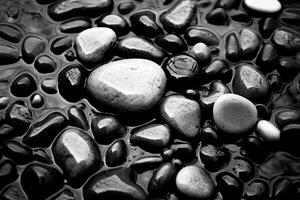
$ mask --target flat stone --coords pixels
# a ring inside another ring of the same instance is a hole
[[[172,95],[165,98],[162,102],[160,106],[160,114],[163,120],[173,128],[176,130],[186,138],[192,139],[198,136],[200,127],[201,119],[201,112],[200,105],[196,101],[188,99],[183,96],[179,95]]]
[[[178,173],[176,177],[176,185],[180,193],[189,198],[202,200],[203,199],[207,199],[212,198],[214,194],[215,196],[216,189],[215,185],[212,179],[208,173],[202,168],[195,166],[189,166],[182,168]]]
[[[87,91],[92,98],[102,105],[107,106],[118,112],[126,112],[139,113],[147,111],[157,104],[163,94],[166,84],[166,77],[160,66],[151,61],[143,59],[123,59],[125,60],[116,61],[103,65],[95,69],[89,76],[87,82]]]
[[[254,127],[257,121],[257,111],[255,106],[252,102],[245,98],[241,96],[234,94],[224,94],[217,99],[214,105],[213,110],[213,115],[214,121],[217,126],[220,130],[233,136],[239,136],[248,133],[249,130]]]
[[[75,41],[75,47],[77,54],[78,58],[80,61],[89,65],[95,65],[100,63],[107,52],[115,45],[117,38],[116,34],[112,29],[104,27],[96,27],[88,29],[87,29],[78,34],[78,35]]]
[[[244,3],[246,6],[248,8],[255,11],[265,13],[275,13],[281,10],[282,7],[280,2],[277,0],[263,0],[265,1],[257,0],[244,0]]]

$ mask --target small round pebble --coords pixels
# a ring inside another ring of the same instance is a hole
[[[236,136],[246,133],[248,131],[256,124],[258,114],[255,106],[252,102],[245,98],[239,95],[233,94],[224,94],[217,99],[214,105],[213,110],[213,117],[216,124],[219,129],[224,132]]]
[[[281,10],[282,7],[280,2],[277,0],[245,0],[244,2],[246,7],[250,9],[258,12],[267,13],[275,13]]]
[[[263,139],[268,142],[276,142],[280,140],[280,130],[274,125],[270,122],[265,120],[260,120],[257,124],[256,129],[257,135]]]

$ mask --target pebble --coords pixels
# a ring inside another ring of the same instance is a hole
[[[280,140],[280,130],[270,122],[265,120],[259,120],[256,126],[256,131],[257,135],[263,139],[267,142],[279,142]]]
[[[121,57],[128,58],[140,58],[147,59],[160,63],[165,57],[165,53],[159,48],[150,42],[142,38],[134,36],[129,36],[119,41],[116,48],[118,53]]]
[[[202,77],[207,79],[209,81],[218,79],[222,79],[226,77],[225,75],[228,70],[229,70],[229,66],[227,62],[223,59],[219,58],[215,58],[208,66],[203,69],[202,74],[203,75]]]
[[[181,0],[183,1],[179,1],[175,4],[168,10],[160,15],[160,20],[163,26],[168,32],[179,31],[183,31],[190,25],[194,18],[196,13],[196,3],[192,0]]]
[[[52,78],[46,78],[43,80],[42,80],[41,84],[41,88],[45,93],[50,94],[56,94],[57,92],[57,81],[56,79],[51,77]]]
[[[89,95],[101,105],[109,107],[118,112],[127,113],[141,113],[149,110],[155,106],[161,98],[165,89],[166,83],[166,77],[160,66],[150,60],[142,59],[126,59],[118,61],[114,61],[97,68],[89,75],[86,88]]]
[[[148,156],[141,157],[143,156],[141,156],[137,159],[135,161],[131,162],[130,167],[131,168],[135,171],[139,173],[142,173],[149,170],[153,170],[159,167],[163,162],[163,158],[160,156],[154,155],[150,156],[152,155]]]
[[[19,43],[21,40],[24,34],[22,30],[19,28],[10,24],[7,24],[4,23],[0,24],[0,38],[1,38],[14,43]]]
[[[279,55],[275,47],[271,44],[267,44],[269,43],[265,44],[264,45],[260,51],[256,59],[256,63],[262,71],[271,71],[275,69],[277,67],[279,59]]]
[[[243,150],[241,151],[243,152],[242,155],[247,156],[257,163],[260,163],[265,160],[269,153],[269,150],[264,140],[257,136],[248,136],[244,138],[241,144]]]
[[[269,99],[270,93],[270,87],[269,83],[267,79],[262,72],[259,71],[256,67],[252,65],[247,63],[243,63],[238,66],[235,70],[235,75],[234,75],[232,84],[233,92],[242,96],[254,102],[263,102]]]
[[[220,7],[226,9],[230,9],[236,6],[237,3],[238,5],[239,1],[240,0],[218,0],[216,6],[216,7]]]
[[[19,175],[18,174],[17,167],[13,161],[9,160],[1,160],[0,163],[0,181],[1,179],[0,186],[0,190],[2,189],[8,184],[12,182],[17,179]]]
[[[195,159],[195,149],[191,144],[187,143],[174,143],[176,144],[172,144],[170,148],[172,150],[174,158],[176,158],[183,162],[184,163],[190,163],[194,161]]]
[[[275,114],[275,122],[277,126],[281,129],[287,125],[289,124],[298,123],[300,122],[300,113],[298,109],[284,109]]]
[[[69,121],[68,119],[69,125],[80,128],[80,129],[87,130],[89,127],[89,123],[87,118],[84,112],[84,110],[75,106],[71,106],[68,110],[68,115]]]
[[[217,35],[211,30],[207,28],[201,27],[193,27],[188,29],[184,36],[186,40],[189,45],[194,45],[200,42],[201,42],[207,45],[208,46],[217,46],[219,43],[219,39]]]
[[[84,185],[83,190],[83,195],[84,199],[108,199],[112,197],[116,199],[121,199],[144,200],[148,200],[147,196],[144,190],[140,186],[135,183],[136,176],[135,172],[128,168],[120,167],[122,168],[111,169],[105,170],[98,173],[88,180],[88,182]]]
[[[60,24],[59,29],[62,33],[78,33],[85,30],[86,29],[88,29],[92,27],[92,23],[90,19],[86,18],[76,18],[72,19],[65,21]]]
[[[298,152],[299,147],[298,144],[297,140],[298,141],[300,137],[299,136],[300,125],[298,124],[289,124],[282,128],[282,130],[280,136],[280,143],[286,151],[295,155],[299,155],[299,150]]]
[[[220,130],[233,136],[241,136],[241,135],[249,132],[255,125],[257,121],[257,111],[255,106],[252,102],[245,98],[241,96],[234,94],[224,94],[217,99],[214,105],[213,110],[213,115],[214,121]],[[230,118],[227,116],[231,116]]]
[[[228,25],[228,16],[226,12],[223,8],[217,8],[213,10],[206,15],[206,19],[208,23],[215,25]]]
[[[230,33],[226,38],[225,48],[226,50],[226,54],[225,54],[227,59],[231,61],[238,61],[236,60],[240,59],[240,48],[239,44],[238,39],[235,33]]]
[[[170,186],[172,186],[174,183],[176,178],[177,172],[176,166],[173,164],[169,162],[161,165],[153,174],[150,180],[147,188],[150,195],[155,196],[165,194],[171,189]]]
[[[246,7],[252,10],[263,13],[275,13],[280,11],[282,7],[280,2],[277,0],[266,0],[262,1],[258,0],[244,0],[244,3]]]
[[[6,139],[14,137],[16,135],[15,130],[11,125],[7,124],[2,124],[0,127],[0,139],[1,141],[5,141]],[[1,151],[0,153],[0,159],[1,157]]]
[[[186,50],[187,50],[187,46],[184,40],[180,37],[181,36],[173,33],[169,33],[171,34],[159,35],[159,36],[155,38],[155,44],[157,45],[166,51],[172,53],[180,53]]]
[[[106,165],[110,167],[114,167],[122,164],[127,161],[128,149],[126,143],[122,140],[117,140],[107,149],[106,153],[105,160]]]
[[[19,97],[27,97],[31,95],[37,88],[36,82],[32,75],[27,73],[24,73],[15,78],[11,84],[10,90],[13,95]]]
[[[62,169],[67,180],[70,185],[75,188],[79,188],[87,179],[101,167],[101,153],[98,147],[92,138],[86,133],[79,129],[72,128],[68,128],[61,132],[54,142],[52,146],[52,150],[54,159],[57,165]]]
[[[46,44],[45,39],[37,35],[28,35],[23,41],[21,49],[22,57],[25,62],[29,64],[33,63],[33,62],[38,55],[42,53],[46,50]]]
[[[215,125],[212,120],[206,120],[204,123],[203,127],[200,132],[200,136],[201,140],[203,143],[203,145],[208,144],[210,144],[215,145],[220,143],[220,139],[218,134],[217,133]]]
[[[221,148],[208,144],[209,145],[202,146],[200,150],[200,158],[202,163],[204,164],[205,168],[211,171],[215,171],[219,170],[222,166],[228,162],[230,157],[229,155],[229,151],[225,148]]]
[[[244,28],[246,29],[241,30],[240,35],[240,43],[241,55],[246,59],[251,59],[255,57],[260,47],[260,44],[261,42],[259,37],[255,32],[248,28]]]
[[[280,92],[280,90],[281,90],[283,86],[283,82],[280,75],[276,74],[272,74],[267,77],[270,84],[270,86],[273,92]]]
[[[294,78],[300,71],[300,61],[299,61],[296,59],[288,57],[282,57],[279,61],[279,65],[277,67],[278,72],[280,73],[280,77],[285,80],[290,80]]]
[[[100,144],[106,144],[106,145],[111,143],[115,140],[125,135],[126,131],[126,130],[125,126],[121,123],[119,119],[112,115],[102,114],[97,114],[92,118],[91,123],[91,129],[94,137],[96,141]]]
[[[165,125],[161,124],[150,124],[132,130],[130,138],[130,141],[133,146],[138,146],[143,149],[144,149],[149,152],[155,152],[153,153],[159,152],[168,147],[170,144],[172,140],[171,135],[171,131],[169,127]]]
[[[277,22],[274,18],[268,17],[266,18],[264,18],[259,21],[259,29],[261,34],[264,38],[268,38],[274,31],[277,27]]]
[[[259,200],[268,199],[269,195],[269,188],[267,183],[262,179],[254,179],[248,184],[246,186],[244,190],[244,196],[246,200],[257,199]]]
[[[216,188],[212,179],[210,176],[203,168],[195,166],[186,166],[179,171],[176,177],[176,185],[180,193],[184,195],[184,196],[188,198],[199,199],[207,199],[211,198],[215,195],[216,191]]]
[[[4,109],[8,106],[9,100],[10,99],[6,96],[0,96],[0,110]]]
[[[128,14],[133,11],[136,7],[137,6],[133,3],[135,2],[128,1],[130,2],[123,2],[118,5],[118,9],[117,7],[119,13],[124,15]]]
[[[75,102],[82,98],[83,89],[84,89],[85,80],[86,76],[84,67],[80,64],[71,64],[66,66],[62,69],[62,70],[58,75],[58,87],[60,95],[70,102]]]
[[[161,28],[156,22],[156,14],[151,11],[141,11],[131,15],[130,19],[132,31],[138,35],[141,35],[146,37],[153,38],[162,33],[164,33],[163,32]]]
[[[55,168],[51,166],[46,165],[37,163],[31,163],[25,168],[21,175],[21,184],[24,191],[30,200],[31,199],[44,199],[49,196],[53,194],[62,188],[64,183],[63,180],[63,176],[60,171]]]
[[[232,170],[235,175],[236,173],[236,175],[241,181],[246,182],[250,180],[255,176],[255,172],[256,170],[254,164],[250,161],[243,157],[237,157],[235,158],[234,158],[231,164],[232,164]]]
[[[0,198],[3,200],[22,200],[26,199],[26,197],[24,193],[18,184],[12,184],[10,185],[4,189],[3,190],[0,195]]]
[[[31,147],[46,147],[50,146],[54,139],[59,133],[59,132],[63,130],[67,124],[67,120],[65,116],[61,113],[56,111],[54,111],[40,116],[36,122],[32,124],[26,135],[25,135],[23,139],[23,143]]]
[[[72,47],[73,43],[73,39],[69,36],[61,36],[63,37],[59,37],[55,39],[54,39],[50,46],[50,49],[54,54],[59,55],[61,54],[68,49]]]
[[[291,54],[297,52],[295,51],[299,51],[300,47],[299,42],[300,38],[299,34],[296,33],[287,29],[281,28],[277,28],[274,33],[272,37],[272,40],[281,53],[286,54]]]
[[[74,194],[70,189],[66,188],[67,189],[64,189],[56,195],[49,199],[50,200],[76,200],[78,199],[77,195]]]
[[[236,200],[241,199],[243,191],[243,185],[239,179],[232,174],[228,172],[222,172],[216,176],[216,178],[217,186],[224,199],[231,199]]]
[[[48,55],[40,55],[35,61],[34,66],[37,71],[42,74],[46,74],[53,73],[57,68],[57,63],[55,62],[53,58]]]
[[[285,8],[282,12],[280,16],[280,18],[281,22],[282,22],[286,25],[290,26],[292,28],[296,27],[294,26],[299,26],[300,20],[299,21],[300,17],[300,9],[298,8]]]
[[[53,164],[53,159],[49,152],[47,152],[43,149],[41,148],[37,148],[39,149],[34,149],[33,154],[34,160],[35,160],[42,163],[47,164]]]
[[[15,163],[19,165],[23,165],[33,161],[33,153],[31,149],[27,146],[18,142],[13,140],[8,140],[10,141],[4,141],[6,142],[2,143],[2,151],[5,156],[13,160],[14,160]]]
[[[203,43],[200,42],[191,47],[191,49],[189,51],[189,55],[193,56],[197,61],[200,65],[204,66],[210,62],[211,60],[211,52],[207,45]]]
[[[199,132],[201,120],[201,110],[200,106],[196,101],[188,99],[183,96],[179,95],[172,95],[163,99],[162,103],[160,105],[160,114],[163,120],[183,136],[188,139],[193,139],[199,135]]]
[[[90,17],[95,17],[106,11],[110,11],[113,6],[113,0],[87,0],[83,2],[79,0],[60,0],[53,4],[48,7],[48,15],[53,19],[57,21],[59,21],[69,19],[75,17],[81,16]]]
[[[105,27],[93,27],[95,28],[90,28],[85,30],[78,34],[75,41],[75,47],[78,59],[89,66],[90,65],[94,66],[94,65],[98,64],[103,61],[103,59],[109,50],[113,48],[116,42],[117,38],[116,34],[112,29]]]
[[[251,22],[252,19],[251,18],[247,13],[247,12],[240,10],[235,11],[231,16],[231,19],[234,21],[241,23],[247,23]]]
[[[0,65],[4,65],[11,64],[18,62],[20,58],[17,48],[9,45],[0,44]]]
[[[108,14],[96,20],[95,23],[96,23],[98,27],[106,27],[110,28],[115,31],[115,32],[117,36],[121,36],[126,35],[129,31],[129,25],[125,18],[119,15],[113,14]]]
[[[281,178],[276,181],[273,186],[272,198],[275,199],[292,199],[296,196],[293,195],[293,186],[291,180],[288,178]]]

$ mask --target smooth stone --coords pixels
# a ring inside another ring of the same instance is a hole
[[[153,44],[146,40],[142,38],[134,36],[130,36],[120,40],[117,45],[116,49],[119,55],[120,54],[122,57],[127,58],[140,58],[152,60],[159,63],[165,58],[165,53],[159,48]]]
[[[79,0],[60,0],[53,4],[48,7],[48,15],[53,19],[57,21],[59,21],[69,19],[75,17],[81,16],[90,17],[94,17],[98,16],[102,13],[108,11],[112,8],[114,3],[113,0],[87,0],[83,2]]]
[[[35,35],[30,35],[25,38],[22,44],[21,50],[22,54],[22,57],[25,62],[29,64],[33,63],[33,62],[38,55],[42,53],[46,50],[46,43],[45,39],[39,36]]]
[[[39,149],[34,149],[33,154],[34,160],[35,160],[42,163],[47,164],[53,164],[53,160],[52,157],[49,152],[47,152],[43,149],[41,148],[37,148]]]
[[[261,42],[259,37],[255,32],[248,28],[244,28],[240,33],[240,43],[241,55],[246,59],[251,59],[255,57],[259,49],[260,45]]]
[[[228,16],[226,12],[223,8],[217,8],[213,10],[206,15],[206,19],[208,23],[215,25],[227,25],[228,23]]]
[[[14,160],[15,163],[19,165],[23,165],[33,161],[33,153],[31,149],[27,146],[16,141],[12,140],[9,140],[2,143],[2,151],[5,156],[13,160]]]
[[[279,111],[275,116],[275,122],[277,126],[281,129],[287,125],[289,124],[293,124],[300,123],[300,113],[298,109],[286,109]]]
[[[75,188],[79,188],[88,178],[100,168],[102,164],[101,157],[101,153],[97,145],[94,141],[91,136],[79,129],[73,128],[68,128],[61,132],[59,136],[55,140],[52,146],[52,150],[54,159],[57,165],[62,169],[67,180],[70,185]]]
[[[273,92],[278,92],[282,89],[283,85],[283,82],[281,76],[277,74],[272,74],[267,77],[270,84],[270,86]]]
[[[85,114],[83,109],[79,107],[73,106],[71,106],[68,110],[68,115],[69,121],[68,119],[69,125],[80,128],[80,129],[87,130],[89,127],[89,123],[87,118]]]
[[[75,41],[75,47],[78,59],[82,62],[88,65],[94,65],[98,64],[103,61],[103,59],[106,55],[114,46],[116,42],[117,38],[116,34],[112,29],[105,27],[93,27],[95,28],[90,28],[85,30],[78,34]]]
[[[190,163],[195,160],[195,149],[191,144],[187,143],[174,143],[176,144],[172,144],[170,148],[171,149],[173,153],[173,157],[178,159],[182,161],[184,163]]]
[[[300,156],[299,155],[299,150],[298,152],[299,147],[298,140],[299,142],[300,135],[299,133],[300,129],[300,125],[298,124],[289,124],[282,128],[282,130],[280,136],[280,143],[284,149],[285,150],[294,155]]]
[[[241,144],[243,150],[241,155],[246,156],[249,158],[251,158],[254,162],[259,163],[263,162],[267,157],[269,154],[269,150],[267,146],[265,141],[261,138],[257,136],[248,136],[244,138]]]
[[[300,9],[298,8],[287,8],[283,10],[280,16],[280,18],[281,22],[282,22],[287,25],[292,27],[293,29],[296,25],[297,26],[299,27],[300,21]]]
[[[91,123],[91,129],[95,140],[100,144],[104,144],[106,145],[111,143],[115,140],[125,135],[126,131],[126,127],[121,123],[119,119],[112,115],[102,114],[97,114],[92,118]]]
[[[259,71],[255,66],[245,63],[244,63],[240,65],[235,69],[235,74],[233,78],[232,86],[233,90],[234,93],[242,96],[254,102],[263,102],[269,99],[270,93],[270,87],[269,83],[267,79],[262,72]]]
[[[132,31],[138,35],[141,35],[146,37],[153,38],[162,33],[163,33],[162,29],[161,28],[156,22],[156,14],[151,11],[140,11],[130,16],[131,27]]]
[[[24,101],[16,101],[6,110],[5,119],[9,125],[10,125],[16,129],[16,132],[17,136],[23,135],[26,132],[30,125],[33,119],[33,115],[32,111],[28,108]]]
[[[203,127],[200,132],[200,137],[202,142],[203,140],[203,145],[208,144],[216,145],[220,143],[220,138],[218,134],[214,123],[210,120],[206,120],[203,125]]]
[[[235,61],[240,59],[240,48],[239,44],[238,39],[235,33],[231,33],[226,37],[226,41],[225,46],[226,52],[225,54],[227,59],[231,61]]]
[[[7,185],[17,179],[19,175],[18,174],[17,167],[15,163],[13,161],[9,160],[1,160],[0,165],[0,181],[1,179],[0,186],[0,190],[4,188]]]
[[[117,140],[108,148],[106,152],[105,161],[106,165],[110,167],[114,167],[122,164],[126,162],[127,158],[128,150],[126,143],[122,140]]]
[[[132,130],[130,138],[130,141],[133,146],[138,146],[143,149],[144,149],[149,152],[155,152],[153,153],[159,152],[166,148],[170,145],[171,141],[171,131],[169,127],[165,125],[161,124],[150,124]]]
[[[160,114],[163,120],[183,136],[188,139],[192,139],[198,136],[200,127],[201,119],[201,110],[200,106],[196,101],[188,99],[183,96],[179,95],[172,95],[164,98],[160,106]]]
[[[92,27],[92,23],[90,19],[84,18],[75,18],[73,19],[67,20],[60,24],[59,28],[62,33],[78,33],[85,30],[86,29],[88,29]]]
[[[245,200],[259,199],[258,200],[268,199],[269,195],[269,188],[267,183],[262,179],[255,179],[245,186],[244,192]]]
[[[296,59],[289,57],[283,57],[279,60],[279,64],[277,68],[278,72],[279,72],[282,79],[286,80],[290,80],[294,78],[300,71],[300,61]]]
[[[36,60],[34,64],[35,69],[40,73],[43,74],[53,73],[57,68],[57,64],[54,60],[53,58],[48,55],[40,55]]]
[[[220,7],[226,9],[230,9],[236,6],[237,3],[238,5],[239,1],[240,0],[218,0],[216,6],[216,7]]]
[[[203,69],[202,73],[203,77],[207,79],[209,81],[211,80],[222,79],[224,78],[226,73],[229,69],[229,65],[228,64],[225,60],[218,58],[217,58],[213,60],[208,66]]]
[[[24,73],[15,78],[11,84],[10,90],[13,95],[19,97],[27,97],[31,95],[37,88],[36,82],[32,75],[27,73]]]
[[[166,51],[172,53],[180,53],[186,50],[187,48],[187,46],[184,40],[179,35],[172,33],[164,35],[160,35],[154,39],[156,44],[157,45]]]
[[[272,37],[272,40],[281,53],[286,54],[291,54],[297,52],[295,51],[299,51],[300,47],[299,40],[300,42],[300,35],[297,33],[283,28],[280,28],[276,29]]]
[[[26,197],[20,186],[17,184],[12,184],[10,185],[4,189],[2,191],[0,195],[0,199],[3,200],[22,200],[26,199]]]
[[[73,39],[69,36],[61,36],[63,37],[59,37],[53,40],[51,44],[50,49],[53,53],[57,55],[61,54],[68,49],[72,47],[73,43]]]
[[[203,27],[193,27],[188,29],[184,36],[186,40],[189,45],[194,45],[200,42],[204,43],[208,46],[217,46],[219,43],[219,39],[217,35],[211,30]]]
[[[142,200],[148,200],[147,196],[144,190],[140,186],[136,184],[136,175],[131,169],[127,168],[118,168],[114,169],[111,169],[99,172],[88,180],[88,182],[84,185],[83,190],[83,195],[84,199],[100,199],[104,200],[115,199],[119,199]]]
[[[53,194],[63,187],[64,182],[63,181],[63,176],[61,172],[55,168],[51,166],[46,165],[37,163],[33,163],[26,166],[26,167],[23,172],[22,172],[20,181],[23,189],[29,199],[44,199],[49,196]]]
[[[74,50],[68,50],[64,55],[65,59],[70,62],[71,62],[75,61],[76,57]]]
[[[30,97],[30,103],[31,107],[35,108],[36,109],[41,108],[44,104],[45,102],[44,97],[39,94],[36,93],[34,94]]]
[[[155,196],[165,194],[171,189],[170,186],[172,186],[174,184],[176,177],[177,171],[176,166],[172,163],[169,162],[162,164],[153,174],[150,180],[147,188],[150,195]]]
[[[216,177],[217,186],[224,199],[230,199],[237,200],[241,199],[243,191],[243,185],[239,179],[232,174],[228,172],[220,172]]]
[[[247,13],[241,10],[237,10],[231,15],[231,19],[234,21],[242,23],[247,23],[251,22],[252,19],[251,18]]]
[[[8,105],[9,101],[9,97],[5,96],[0,96],[0,110],[5,109]]]
[[[44,115],[40,116],[36,122],[32,124],[29,130],[23,139],[23,143],[31,147],[48,147],[52,143],[54,139],[59,133],[59,132],[63,130],[67,124],[67,120],[65,116],[61,113],[56,111],[52,111],[54,112],[47,113]]]
[[[203,43],[200,42],[191,47],[191,48],[188,53],[196,59],[200,65],[205,65],[211,61],[211,52],[207,45]]]
[[[279,59],[279,55],[275,47],[271,44],[264,44],[264,45],[260,51],[256,59],[256,63],[262,71],[270,71],[274,70],[277,66],[278,61]]]
[[[72,190],[71,190],[67,188],[65,189],[64,189],[56,195],[49,199],[50,200],[78,200],[78,196],[73,193]]]
[[[226,93],[230,93],[230,90],[229,92],[217,91],[210,91],[206,94],[201,94],[201,97],[199,102],[202,108],[203,107],[206,111],[207,109],[210,113],[211,112],[216,101],[219,97]]]
[[[117,36],[121,36],[126,35],[129,31],[129,25],[125,18],[119,15],[113,14],[108,14],[96,20],[95,23],[96,23],[98,27],[106,27],[110,28],[115,31],[115,32]]]
[[[194,18],[196,13],[196,3],[192,0],[181,0],[183,1],[179,1],[175,4],[168,10],[160,15],[160,20],[165,29],[170,32],[177,31],[183,31],[190,25]]]
[[[203,146],[201,147],[200,152],[200,157],[201,161],[208,170],[215,171],[219,170],[222,166],[228,162],[230,158],[229,153],[229,151],[225,148],[220,148],[209,144],[205,146]]]
[[[233,159],[232,164],[232,170],[234,174],[236,174],[237,177],[244,182],[246,182],[252,179],[255,175],[256,170],[254,164],[250,161],[245,158],[241,157],[237,157]]]
[[[17,48],[9,45],[0,44],[0,65],[4,65],[11,64],[18,62],[20,58]]]
[[[274,31],[277,27],[277,22],[274,18],[268,17],[266,18],[264,18],[259,21],[259,29],[261,34],[264,38],[268,38]]]
[[[277,0],[266,0],[262,1],[258,0],[244,0],[244,3],[246,7],[250,9],[258,12],[267,13],[275,13],[280,11],[282,7],[281,3]]]
[[[257,104],[255,105],[258,113],[258,118],[263,119],[269,119],[271,114],[271,112],[267,105],[259,103],[260,104]]]
[[[263,139],[267,142],[279,142],[280,140],[280,130],[274,125],[270,122],[265,120],[259,120],[256,126],[256,131],[257,135]]]
[[[132,162],[131,161],[130,168],[131,168],[138,173],[141,173],[149,170],[153,170],[159,167],[163,162],[163,158],[161,156],[153,155],[151,156],[139,157],[139,158]]]
[[[217,99],[214,105],[213,110],[213,115],[214,121],[217,126],[220,130],[233,136],[240,136],[246,133],[252,129],[255,125],[257,121],[257,111],[255,106],[252,102],[245,98],[241,96],[234,94],[224,94]]]
[[[216,191],[216,187],[211,177],[210,176],[203,168],[195,166],[186,166],[179,171],[176,177],[176,185],[180,193],[184,195],[186,197],[194,199],[207,199],[212,198],[214,194],[215,195]]]
[[[36,2],[43,5],[48,4],[50,4],[55,2],[58,0],[36,0]]]
[[[44,78],[46,79],[42,80],[41,84],[41,88],[45,93],[50,94],[56,94],[57,92],[57,80],[54,78]]]
[[[136,7],[137,6],[133,3],[135,2],[130,1],[128,2],[122,2],[118,5],[118,9],[117,7],[119,13],[124,15],[128,14],[133,11]]]
[[[21,40],[24,34],[22,30],[19,28],[10,24],[7,24],[3,23],[1,24],[0,25],[0,38],[1,38],[8,41],[15,43],[19,43]]]
[[[58,75],[58,88],[60,95],[70,102],[75,102],[79,100],[82,96],[83,91],[86,77],[85,70],[83,66],[79,64],[70,64],[65,67]]]
[[[150,60],[140,59],[123,59],[125,60],[114,61],[96,68],[88,77],[86,89],[90,96],[101,105],[109,107],[118,112],[127,113],[141,113],[149,110],[155,106],[161,98],[165,89],[166,83],[166,77],[160,66]]]
[[[290,179],[288,178],[281,178],[276,181],[273,186],[272,198],[275,199],[294,199],[295,196],[293,194],[294,187]]]

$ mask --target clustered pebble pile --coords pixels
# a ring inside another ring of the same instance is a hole
[[[82,200],[163,200],[291,200],[300,199],[300,26],[300,3],[295,0],[46,0],[0,0],[0,200]]]

